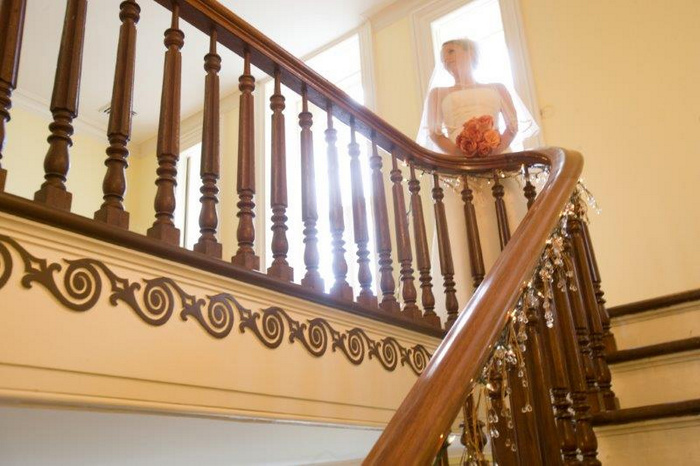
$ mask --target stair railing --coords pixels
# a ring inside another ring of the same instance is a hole
[[[591,413],[616,407],[604,354],[613,348],[596,261],[580,203],[571,202],[584,163],[580,154],[555,147],[474,159],[433,153],[411,140],[214,0],[154,0],[171,11],[171,23],[166,25],[164,69],[157,146],[158,164],[153,224],[145,237],[129,231],[129,215],[124,206],[132,118],[137,32],[141,11],[137,0],[123,0],[117,13],[121,21],[108,130],[102,202],[92,220],[70,213],[72,195],[67,189],[74,120],[77,116],[88,0],[68,0],[52,97],[44,180],[32,202],[3,192],[8,173],[0,166],[0,209],[12,213],[348,311],[433,335],[444,335],[437,312],[430,255],[437,252],[443,284],[447,335],[367,458],[364,464],[429,464],[436,457],[457,414],[468,405],[463,437],[474,458],[485,461],[473,387],[479,381],[487,390],[491,452],[499,464],[570,464],[583,457],[586,464],[597,464],[596,442],[591,427]],[[205,90],[201,171],[201,235],[192,252],[179,247],[180,233],[174,224],[176,175],[180,138],[181,49],[186,40],[178,24],[187,21],[209,37],[209,50],[204,50]],[[222,45],[243,58],[243,72],[239,79],[240,109],[237,163],[238,247],[232,259],[223,261],[216,206],[219,200],[219,74],[226,72],[217,51]],[[264,274],[257,254],[254,220],[261,206],[256,205],[254,123],[255,78],[251,72],[253,66],[273,77],[275,90],[271,98],[271,263]],[[304,266],[303,278],[288,260],[285,100],[282,85],[301,96],[303,111],[299,114]],[[3,0],[0,9],[0,164],[19,66],[26,0]],[[313,118],[311,105],[326,111],[325,133],[333,278],[320,276],[315,179],[322,175],[314,172]],[[454,282],[455,267],[445,204],[444,179],[461,189],[474,294],[461,311],[456,291],[467,284]],[[486,273],[474,200],[475,178],[491,178],[502,253]],[[359,289],[353,289],[348,278],[348,239],[339,180],[338,158],[349,157],[352,188],[353,237],[357,256]],[[523,171],[528,213],[511,235],[501,176]],[[432,194],[438,251],[430,251],[418,171],[433,174]],[[547,277],[541,273],[542,256],[552,250],[552,232],[559,231],[558,267]],[[525,350],[518,358],[503,357],[503,334],[511,327]],[[528,174],[534,169],[548,171],[547,182],[538,194]],[[366,199],[361,163],[370,164],[372,199]],[[337,147],[339,124],[347,125],[351,142],[347,149]],[[371,142],[371,154],[362,160],[357,134]],[[546,298],[524,305],[525,293],[546,290]],[[378,289],[374,291],[370,247],[377,254]],[[370,245],[368,204],[371,200],[376,244]],[[391,183],[392,210],[387,207],[386,186]],[[407,183],[399,161],[409,166]],[[513,308],[522,309],[516,323]],[[397,292],[394,266],[401,286]]]

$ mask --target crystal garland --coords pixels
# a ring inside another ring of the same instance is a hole
[[[544,321],[547,329],[552,329],[554,325],[553,302],[554,287],[564,291],[568,285],[569,291],[576,292],[577,288],[571,281],[574,275],[571,262],[564,256],[565,238],[569,236],[569,226],[572,219],[588,223],[588,206],[599,214],[600,210],[594,198],[583,182],[579,181],[573,194],[563,210],[558,223],[548,239],[530,280],[522,287],[519,299],[514,307],[509,313],[509,320],[494,349],[483,368],[469,398],[478,401],[465,404],[462,442],[465,448],[460,464],[479,466],[489,464],[482,450],[485,443],[481,427],[485,425],[488,437],[492,440],[503,435],[507,436],[504,443],[513,453],[517,451],[513,433],[514,425],[512,414],[509,407],[511,388],[508,384],[507,370],[517,369],[517,377],[525,388],[529,385],[523,352],[527,350],[527,338],[526,328],[528,321],[527,314],[529,310],[543,309]],[[499,414],[494,407],[489,392],[495,389],[502,408]],[[489,380],[495,372],[503,379],[499,387],[494,387]],[[486,413],[486,422],[476,421],[483,400]],[[526,399],[525,405],[520,408],[523,413],[533,413],[530,401]],[[498,431],[499,416],[505,421],[506,432]],[[467,412],[467,405],[472,412]]]

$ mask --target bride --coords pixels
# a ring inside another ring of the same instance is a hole
[[[425,103],[419,136],[416,142],[433,151],[461,157],[474,157],[473,153],[464,152],[458,142],[466,122],[486,116],[492,121],[501,140],[479,155],[497,154],[509,151],[514,142],[519,143],[525,138],[535,135],[538,131],[538,127],[522,102],[501,83],[481,83],[475,77],[475,70],[479,62],[477,43],[468,39],[446,41],[441,48],[441,64],[446,72],[454,78],[454,85],[446,87],[433,87],[443,71],[438,65],[431,79],[431,89]],[[447,212],[447,219],[454,264],[454,279],[457,284],[457,298],[460,308],[465,305],[472,293],[466,229],[463,213],[464,204],[454,180],[448,179],[443,201]],[[498,229],[488,189],[483,186],[474,191],[484,261],[488,268],[499,254]],[[433,277],[440,277],[440,270],[437,235],[433,231],[433,241],[431,257]],[[446,320],[444,294],[436,293],[436,311],[442,319]],[[509,210],[509,215],[522,215],[515,206]]]
[[[470,157],[475,154],[465,152],[458,144],[458,138],[463,129],[463,125],[471,119],[486,116],[491,117],[500,136],[500,142],[488,152],[495,154],[506,152],[516,137],[520,140],[538,133],[538,127],[521,102],[516,97],[517,107],[511,94],[502,83],[479,83],[473,74],[479,63],[478,45],[470,39],[458,39],[444,42],[441,51],[441,62],[444,68],[454,79],[454,85],[450,87],[435,87],[431,89],[425,103],[418,142],[430,149],[447,154]],[[431,88],[440,69],[436,69],[431,80]]]

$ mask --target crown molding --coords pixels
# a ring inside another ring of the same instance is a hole
[[[52,117],[50,109],[50,102],[38,95],[22,89],[15,89],[12,95],[12,103],[14,107],[29,111],[50,121]],[[106,141],[107,129],[107,125],[98,121],[79,116],[74,118],[72,123],[76,133],[82,135],[88,135],[97,139]]]
[[[384,28],[409,15],[413,12],[424,6],[435,3],[435,0],[390,0],[368,10],[363,15],[371,24],[373,30],[377,32]]]

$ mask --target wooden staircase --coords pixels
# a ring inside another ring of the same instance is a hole
[[[683,465],[700,464],[700,445],[697,440],[700,433],[700,324],[700,290],[696,290],[609,309],[618,350],[607,355],[607,359],[612,373],[614,388],[620,402],[620,409],[596,414],[593,421],[598,442],[599,459],[605,464],[618,465]]]

